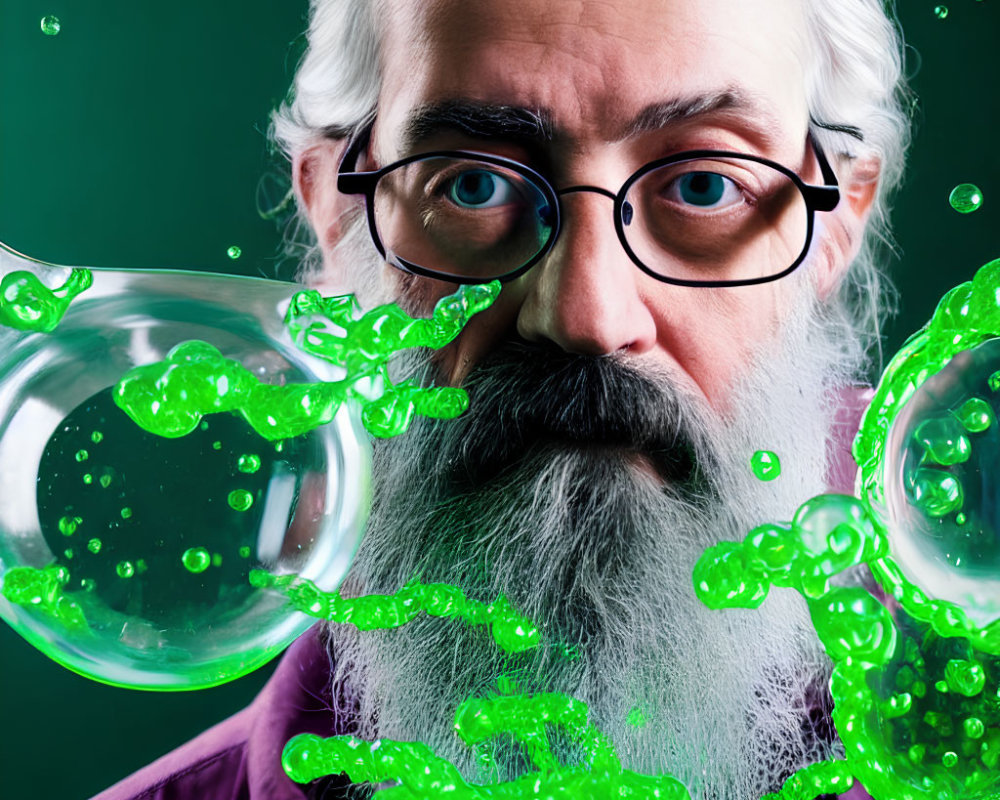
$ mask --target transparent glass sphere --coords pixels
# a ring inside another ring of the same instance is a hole
[[[907,578],[931,598],[950,601],[962,607],[976,624],[982,627],[1000,617],[1000,430],[997,419],[1000,396],[1000,339],[991,339],[972,349],[959,353],[939,372],[925,381],[903,408],[888,432],[883,463],[884,507],[876,509],[888,530],[892,557]]]
[[[111,388],[130,368],[162,360],[176,344],[195,339],[210,343],[269,384],[338,379],[335,369],[295,348],[281,323],[295,285],[249,278],[171,271],[93,270],[94,284],[76,299],[52,334],[0,330],[0,586],[0,615],[28,641],[70,669],[109,684],[160,690],[196,689],[229,681],[266,663],[316,620],[291,610],[282,593],[250,585],[251,569],[306,577],[328,592],[338,586],[358,545],[370,503],[370,458],[367,437],[352,410],[344,406],[332,423],[280,444],[263,439],[240,417],[228,413],[210,414],[190,435],[169,440],[143,431],[111,401]],[[0,249],[0,273],[27,268],[54,286],[66,270],[22,260]]]

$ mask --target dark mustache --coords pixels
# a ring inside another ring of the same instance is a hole
[[[569,354],[556,346],[509,340],[473,369],[464,385],[470,396],[470,408],[457,420],[448,421],[448,438],[452,438],[448,468],[456,482],[480,483],[492,479],[522,459],[531,448],[543,445],[611,447],[646,454],[664,478],[675,484],[692,480],[697,470],[695,437],[684,417],[678,393],[670,382],[654,380],[616,357]]]

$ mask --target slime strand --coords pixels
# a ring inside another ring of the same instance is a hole
[[[499,282],[463,287],[438,302],[430,319],[414,319],[394,305],[382,306],[355,318],[359,310],[353,297],[324,298],[315,291],[303,291],[293,297],[285,322],[298,347],[345,368],[347,375],[340,381],[280,386],[262,383],[254,374],[204,341],[188,341],[172,349],[164,361],[134,368],[116,385],[113,394],[116,403],[144,430],[174,439],[192,432],[208,413],[231,412],[240,414],[262,436],[274,442],[300,435],[331,421],[349,397],[362,402],[362,420],[373,436],[390,437],[405,431],[415,415],[451,419],[464,411],[469,401],[464,390],[451,387],[421,388],[407,382],[393,386],[386,367],[390,356],[400,349],[421,346],[439,348],[454,339],[471,316],[490,306],[499,294]]]

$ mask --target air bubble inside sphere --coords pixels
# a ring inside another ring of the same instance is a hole
[[[883,469],[884,503],[873,507],[888,531],[892,557],[907,579],[933,599],[954,602],[981,628],[1000,617],[1000,395],[991,379],[1000,369],[1000,339],[990,339],[976,347],[956,354],[946,366],[919,387],[892,424],[887,437]]]
[[[369,504],[368,439],[347,405],[330,424],[284,441],[280,453],[237,415],[212,413],[189,435],[168,439],[142,430],[113,402],[111,389],[130,368],[162,360],[177,343],[195,339],[208,342],[268,383],[301,383],[340,378],[336,369],[297,350],[283,329],[283,313],[296,286],[256,279],[173,272],[94,271],[94,286],[75,301],[52,334],[0,332],[0,561],[0,615],[28,641],[68,668],[109,684],[160,690],[195,689],[223,683],[265,664],[316,620],[291,610],[284,593],[251,585],[251,570],[306,577],[328,592],[338,586],[357,547]],[[240,469],[248,453],[260,460],[255,471]]]

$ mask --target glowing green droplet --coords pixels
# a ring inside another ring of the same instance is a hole
[[[986,674],[982,665],[977,662],[960,659],[950,659],[947,664],[945,670],[945,678],[950,689],[967,697],[973,697],[981,693],[985,685]]]
[[[756,450],[751,458],[751,467],[754,475],[761,481],[769,481],[773,480],[779,476],[781,471],[780,459],[774,452],[767,450]]]
[[[46,15],[41,19],[40,26],[42,32],[47,35],[54,36],[60,32],[61,28],[60,20],[55,15]]]
[[[133,511],[128,507],[123,507],[120,512],[122,519],[128,519],[132,517]]]
[[[222,449],[222,445],[221,441],[214,441],[212,444],[212,448],[217,451]]]
[[[75,455],[75,461],[80,462],[86,461],[89,457],[88,450],[82,449],[77,451]]]
[[[969,717],[963,721],[963,728],[967,737],[971,739],[979,739],[984,735],[985,731],[984,723],[979,718],[973,717]]]
[[[100,443],[103,439],[103,433],[99,431],[94,431],[91,435],[91,441],[94,443]]]
[[[973,397],[965,402],[958,411],[959,418],[966,429],[973,433],[979,433],[987,430],[993,422],[993,414],[990,404],[981,398]]]
[[[914,504],[930,517],[941,518],[961,508],[964,496],[961,484],[952,474],[939,470],[923,467],[916,470],[913,479],[912,499]]]
[[[956,524],[961,526],[965,524],[967,520],[966,514],[960,512],[956,516],[955,520]]]
[[[58,527],[61,533],[66,536],[70,536],[74,534],[82,522],[82,518],[78,516],[62,516],[58,522]]]
[[[988,385],[991,391],[1000,391],[1000,370],[992,373],[988,380]]]
[[[96,538],[91,538],[87,544],[87,548],[91,553],[96,554],[100,552],[102,545],[101,539]]]
[[[82,477],[84,484],[89,485],[93,482],[93,476],[89,473],[85,473]]]
[[[934,11],[935,16],[940,19],[944,19],[948,16],[949,10],[947,6],[940,5],[935,6]]]
[[[250,546],[241,546],[238,551],[240,556],[244,558],[248,558],[251,553]]]
[[[279,453],[283,451],[284,444],[283,441],[279,441],[275,443],[274,448],[275,452]]]
[[[238,468],[240,472],[247,473],[254,473],[258,471],[261,465],[261,460],[259,456],[254,454],[244,454],[239,457],[238,462]]]
[[[104,488],[108,488],[112,481],[112,475],[105,473],[100,477],[99,481],[100,485]]]
[[[211,558],[207,550],[203,547],[194,547],[186,550],[182,556],[182,563],[187,570],[195,574],[203,572],[211,565]]]
[[[949,202],[953,209],[960,213],[967,214],[975,211],[981,207],[983,200],[982,194],[979,188],[973,184],[969,183],[964,183],[956,186],[951,192],[949,196]]]
[[[249,491],[242,489],[237,489],[230,492],[228,496],[228,503],[230,507],[237,511],[247,511],[253,504],[253,496]]]
[[[924,451],[929,459],[938,465],[949,466],[966,462],[971,452],[971,444],[962,426],[951,416],[942,416],[925,420],[917,428],[914,434],[914,438]]]
[[[73,558],[74,554],[74,552],[72,548],[68,548],[64,550],[64,557],[68,560]]]
[[[90,592],[94,590],[96,586],[96,582],[92,579],[88,578],[84,578],[79,582],[82,590]]]
[[[242,253],[241,249],[237,246],[230,246],[227,250],[227,254],[230,259],[235,260],[239,258]]]
[[[214,553],[211,558],[212,566],[217,567],[221,567],[223,560],[222,555],[218,553]]]
[[[957,765],[959,759],[957,754],[953,751],[949,751],[944,753],[941,760],[942,764],[947,768],[951,768]]]
[[[908,758],[913,764],[918,765],[922,763],[926,753],[926,745],[920,744],[915,744],[908,749],[907,754]]]
[[[134,575],[135,571],[134,565],[129,561],[121,561],[116,566],[116,571],[119,577],[125,579],[130,578]]]

